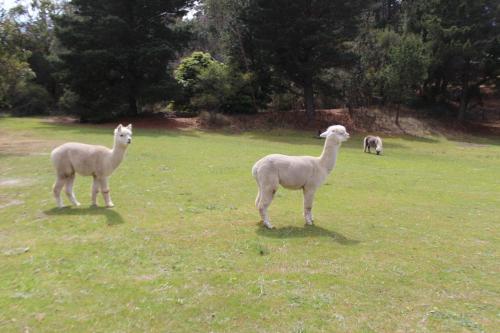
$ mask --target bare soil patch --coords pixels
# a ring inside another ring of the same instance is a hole
[[[231,127],[236,130],[266,129],[279,128],[285,128],[306,130],[322,130],[333,124],[342,124],[351,130],[357,128],[346,109],[325,109],[316,111],[315,120],[309,121],[305,111],[273,111],[263,112],[253,115],[241,115],[229,116],[231,123]]]
[[[161,113],[146,113],[136,117],[122,117],[113,122],[98,124],[91,124],[94,126],[110,128],[114,128],[118,124],[126,125],[132,122],[134,128],[149,129],[163,129],[176,130],[198,128],[199,124],[197,117],[190,118],[174,117]],[[45,119],[46,122],[61,124],[74,124],[85,125],[78,122],[78,119],[73,117],[50,117]]]
[[[0,209],[3,209],[12,206],[20,205],[24,204],[24,201],[13,199],[15,200],[11,200],[4,203],[1,200],[0,203]]]
[[[260,112],[256,114],[246,115],[223,115],[228,124],[224,126],[212,126],[201,120],[200,117],[188,117],[190,118],[176,117],[162,113],[156,113],[142,114],[137,117],[126,117],[120,118],[113,122],[95,125],[110,128],[115,126],[120,123],[125,125],[129,123],[133,124],[134,128],[151,129],[183,130],[188,129],[205,129],[227,127],[234,131],[239,131],[257,129],[284,128],[297,129],[323,129],[334,123],[340,123],[344,124],[348,127],[353,128],[354,126],[347,111],[343,109],[332,109],[328,110],[318,110],[314,121],[308,122],[305,111],[287,111],[280,112],[272,111]],[[73,124],[78,123],[77,119],[69,117],[51,117],[46,119],[47,122],[63,124]]]
[[[20,186],[25,184],[25,181],[21,180],[23,179],[18,179],[12,178],[14,179],[0,179],[0,186],[10,187],[13,186]]]
[[[236,133],[243,131],[252,130],[280,128],[316,131],[321,131],[333,124],[343,124],[350,132],[377,133],[391,135],[408,135],[418,137],[426,137],[436,135],[440,135],[448,137],[458,137],[466,133],[472,133],[488,135],[500,134],[500,121],[480,121],[463,124],[458,123],[455,119],[447,118],[436,119],[414,110],[402,108],[400,116],[399,125],[395,123],[395,111],[391,108],[370,107],[355,109],[350,112],[345,108],[317,110],[315,119],[309,122],[304,110],[292,111],[269,111],[246,115],[224,115],[222,124],[210,124],[201,117],[177,117],[162,113],[152,113],[142,114],[137,117],[124,117],[110,123],[99,124],[94,126],[113,128],[119,123],[125,124],[132,123],[134,128],[149,129],[181,130],[200,129],[217,129],[224,128]],[[78,123],[77,119],[69,117],[50,117],[45,121],[62,124],[73,124]]]
[[[43,140],[32,138],[30,135],[4,131],[0,131],[0,154],[17,155],[42,155],[49,154],[50,150],[60,143],[56,141],[47,140]]]

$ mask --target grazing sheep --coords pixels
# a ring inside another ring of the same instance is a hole
[[[381,138],[377,136],[366,136],[363,141],[364,151],[365,152],[369,151],[367,152],[371,153],[370,148],[375,148],[376,152],[377,156],[378,155],[383,152],[383,147]]]
[[[344,126],[338,125],[334,125],[329,127],[326,131],[320,134],[321,137],[326,139],[323,151],[320,157],[302,156],[291,156],[276,154],[268,155],[256,162],[252,169],[252,173],[257,182],[259,189],[255,203],[258,209],[265,227],[272,229],[267,210],[279,186],[280,185],[288,189],[297,190],[302,189],[304,197],[304,217],[307,225],[313,225],[313,217],[311,212],[315,192],[325,180],[334,167],[336,162],[338,152],[342,142],[346,141],[350,137]]]
[[[132,124],[125,127],[120,124],[114,131],[114,145],[112,149],[103,146],[91,145],[79,143],[66,143],[54,149],[51,154],[51,159],[56,170],[56,174],[57,178],[53,188],[53,191],[58,208],[63,208],[63,203],[60,195],[63,186],[65,186],[66,193],[73,205],[78,206],[81,204],[76,200],[73,190],[73,186],[75,178],[75,173],[85,176],[93,176],[92,197],[92,205],[97,205],[96,201],[99,188],[103,195],[106,207],[114,207],[109,193],[108,178],[119,165],[123,159],[126,150],[132,139]]]

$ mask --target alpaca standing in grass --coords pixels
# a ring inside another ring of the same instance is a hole
[[[109,193],[108,178],[112,173],[120,164],[123,159],[126,150],[132,139],[132,124],[125,127],[120,124],[114,131],[114,145],[112,149],[102,146],[70,142],[62,145],[54,149],[51,154],[51,159],[56,170],[56,174],[57,178],[53,190],[57,205],[60,209],[64,206],[61,197],[61,191],[63,186],[65,186],[66,193],[73,205],[78,206],[81,204],[77,201],[73,190],[73,186],[75,178],[75,173],[85,176],[93,176],[92,197],[92,205],[97,205],[97,195],[100,189],[103,195],[106,207],[114,207]]]
[[[350,137],[344,126],[338,125],[331,126],[319,136],[326,139],[323,151],[320,157],[302,156],[291,156],[276,154],[269,155],[256,162],[252,169],[252,173],[257,182],[259,190],[257,196],[255,204],[258,209],[265,227],[272,229],[267,211],[279,186],[280,185],[288,189],[297,190],[302,189],[304,197],[304,217],[307,225],[313,225],[312,207],[315,192],[323,183],[334,167],[336,162],[338,152],[342,142],[346,141]]]
[[[378,155],[383,152],[383,147],[381,138],[377,136],[366,136],[363,141],[364,152],[367,153],[365,152],[371,153],[370,148],[375,148],[376,154]]]

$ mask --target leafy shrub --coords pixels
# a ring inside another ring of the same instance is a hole
[[[212,63],[216,61],[212,58],[210,54],[198,51],[192,53],[189,57],[183,58],[177,68],[174,72],[174,76],[177,82],[185,89],[188,94],[191,94],[194,87],[198,81],[198,77],[203,69],[205,69]]]
[[[65,88],[63,93],[59,99],[57,105],[60,112],[67,114],[72,114],[77,113],[79,96],[74,92],[72,90],[68,89]]]
[[[252,76],[244,73],[230,66],[215,60],[208,53],[194,52],[191,56],[183,59],[175,72],[176,81],[184,88],[185,101],[177,101],[176,106],[181,108],[183,104],[189,109],[204,111],[230,113],[249,113],[254,111],[252,96]]]

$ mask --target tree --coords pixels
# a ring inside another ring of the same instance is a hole
[[[423,83],[426,78],[428,65],[429,61],[426,48],[420,37],[413,34],[405,34],[394,46],[389,49],[388,57],[388,61],[381,72],[381,77],[384,88],[384,92],[389,101],[394,102],[397,106],[395,123],[399,126],[400,105],[416,95],[416,91]]]
[[[376,29],[371,29],[365,33],[356,41],[356,45],[354,49],[358,58],[361,75],[361,80],[352,84],[363,88],[366,98],[372,101],[377,98],[384,102],[387,97],[384,90],[384,79],[382,75],[384,69],[390,62],[389,56],[390,50],[400,44],[402,36],[393,30],[387,29],[378,30]]]
[[[56,19],[56,34],[66,51],[60,55],[65,64],[65,75],[71,89],[77,93],[83,110],[81,116],[84,120],[108,118],[120,113],[131,115],[136,115],[142,105],[167,98],[174,85],[174,81],[167,65],[176,58],[178,52],[187,44],[189,37],[188,31],[173,24],[185,15],[187,6],[191,4],[192,0],[148,0],[139,2],[122,0],[74,0],[70,2],[74,9],[73,13],[68,13]]]
[[[408,28],[424,36],[424,40],[430,44],[432,62],[430,68],[428,87],[443,94],[451,84],[460,87],[460,103],[458,117],[460,121],[464,120],[470,99],[471,91],[477,91],[480,85],[495,78],[500,68],[500,19],[500,6],[497,0],[406,0],[404,3],[408,19]]]
[[[24,14],[24,9],[18,6],[8,12],[0,8],[0,108],[11,108],[14,94],[36,76],[31,69],[28,62],[31,52],[22,46],[23,37],[23,31],[22,26],[19,22],[18,17]]]
[[[374,6],[375,22],[377,26],[381,27],[385,27],[392,26],[392,28],[396,28],[398,23],[400,11],[401,4],[401,0],[376,0]]]
[[[193,20],[190,22],[193,30],[196,35],[196,40],[192,45],[196,51],[200,49],[210,53],[214,58],[227,64],[234,70],[239,70],[252,79],[248,88],[251,94],[252,106],[255,112],[269,101],[269,76],[264,71],[269,67],[256,62],[251,53],[244,46],[244,39],[247,35],[245,26],[239,17],[241,13],[248,4],[248,0],[206,0],[198,2],[197,8],[199,9]]]
[[[23,22],[24,38],[25,47],[31,51],[31,55],[28,60],[30,66],[36,75],[34,82],[44,87],[53,98],[56,98],[59,92],[58,83],[54,75],[57,70],[58,59],[54,51],[55,37],[54,30],[54,26],[52,18],[56,16],[62,11],[65,6],[64,4],[60,4],[54,0],[31,0],[30,4],[26,6]]]
[[[267,64],[277,75],[289,80],[302,89],[308,118],[310,120],[314,118],[314,89],[317,78],[323,68],[341,65],[345,60],[346,52],[348,48],[346,42],[350,41],[355,36],[357,29],[357,19],[363,6],[367,5],[367,1],[313,0],[288,1],[284,0],[269,1],[259,0],[249,0],[247,5],[239,17],[246,27],[245,49],[256,58]]]

